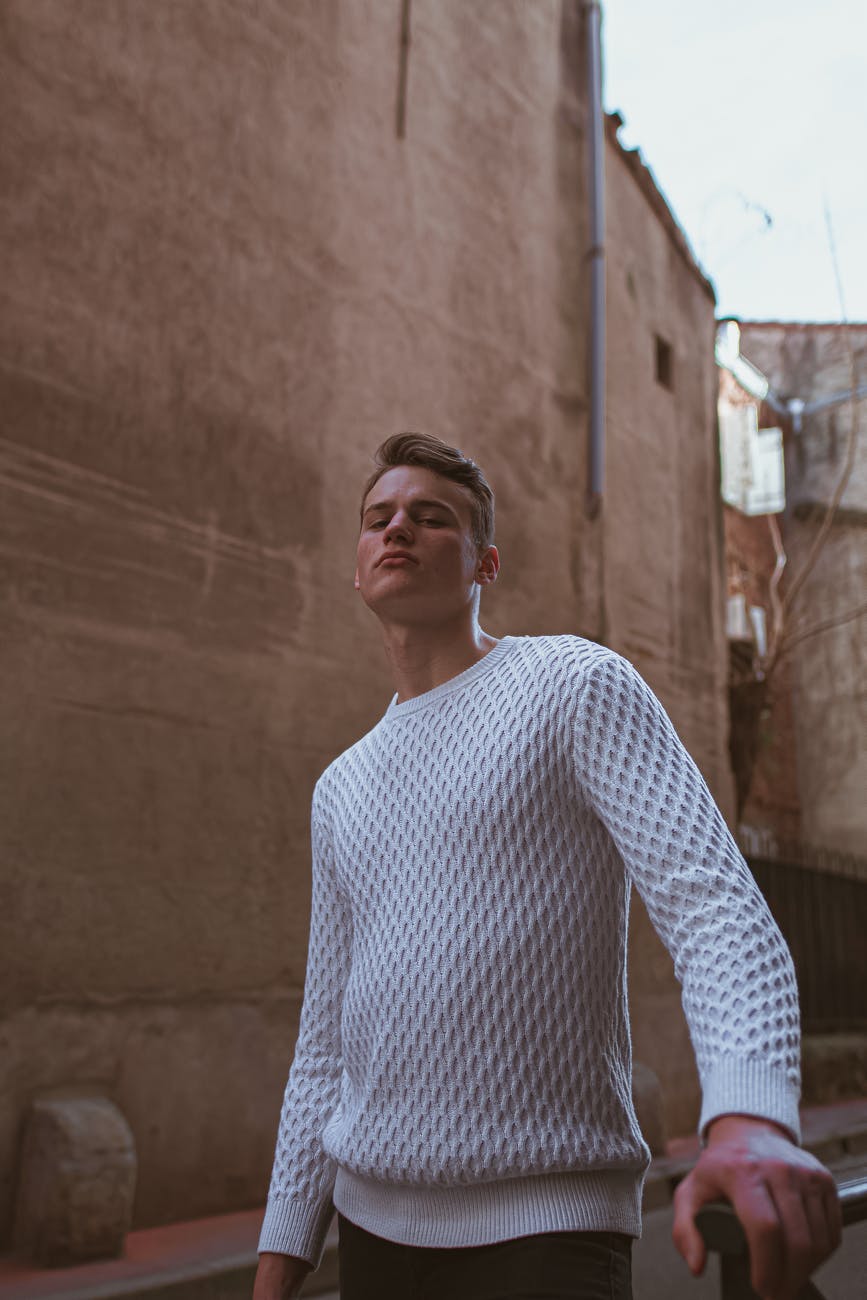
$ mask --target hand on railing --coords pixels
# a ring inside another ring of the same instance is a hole
[[[747,1239],[731,1205],[726,1202],[714,1202],[703,1207],[696,1215],[696,1223],[707,1250],[721,1254],[722,1300],[749,1300],[756,1295],[749,1283],[749,1260]],[[867,1168],[861,1176],[838,1182],[837,1188],[844,1227],[867,1219]],[[822,1294],[813,1283],[807,1282],[798,1295],[798,1300],[823,1300]]]
[[[706,1204],[723,1198],[730,1203],[743,1231],[748,1248],[749,1274],[753,1292],[764,1300],[798,1300],[810,1274],[838,1247],[843,1226],[834,1178],[814,1156],[796,1146],[780,1128],[765,1120],[735,1115],[720,1117],[709,1126],[707,1147],[675,1193],[674,1242],[694,1274],[702,1273],[707,1255],[695,1217]]]
[[[747,1241],[744,1231],[730,1204],[726,1202],[713,1202],[698,1211],[695,1221],[708,1251],[721,1255],[721,1300],[754,1300],[756,1294],[750,1283],[750,1262]],[[797,1293],[797,1300],[824,1300],[822,1294],[809,1279]]]

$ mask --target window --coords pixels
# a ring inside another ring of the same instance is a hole
[[[670,391],[674,391],[674,358],[672,345],[659,335],[655,335],[656,381]]]

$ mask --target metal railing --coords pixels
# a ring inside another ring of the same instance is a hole
[[[749,1256],[744,1231],[729,1204],[719,1202],[703,1207],[695,1218],[708,1250],[720,1254],[721,1300],[759,1300],[749,1282]],[[867,1219],[867,1172],[860,1176],[839,1181],[837,1185],[844,1227]],[[799,1293],[798,1300],[823,1300],[822,1294],[813,1282],[808,1282]]]
[[[867,944],[863,941],[867,928],[867,879],[789,861],[773,861],[752,855],[748,863],[791,951],[797,974],[804,1033],[829,1033],[859,1030],[867,1028]]]

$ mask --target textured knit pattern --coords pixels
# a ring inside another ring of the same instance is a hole
[[[338,1168],[358,1187],[455,1192],[544,1175],[633,1173],[638,1190],[648,1159],[631,1104],[631,1060],[625,986],[627,902],[630,883],[639,889],[655,926],[674,958],[703,1088],[702,1124],[726,1110],[762,1114],[797,1131],[798,1043],[797,996],[790,956],[703,780],[654,695],[626,660],[579,637],[505,638],[478,664],[433,691],[392,707],[376,727],[332,764],[317,784],[313,807],[313,899],[308,968],[300,1032],[283,1108],[261,1248],[318,1258]]]

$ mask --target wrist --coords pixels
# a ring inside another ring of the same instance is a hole
[[[735,1113],[719,1115],[708,1123],[705,1132],[705,1145],[710,1146],[718,1142],[734,1140],[761,1131],[785,1138],[791,1145],[796,1145],[790,1132],[782,1125],[765,1117]]]
[[[296,1257],[269,1251],[260,1252],[253,1300],[288,1300],[297,1295],[303,1281],[312,1267],[308,1261]]]

